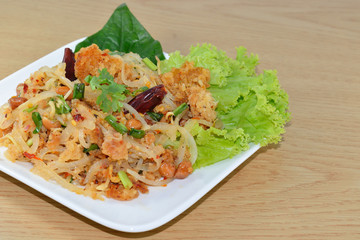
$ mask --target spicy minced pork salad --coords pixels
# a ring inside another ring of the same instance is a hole
[[[211,44],[204,44],[191,47],[189,54],[185,56],[178,52],[170,53],[168,60],[164,57],[160,43],[153,39],[124,4],[117,8],[103,29],[78,44],[74,51],[65,48],[63,61],[54,67],[43,66],[16,87],[16,96],[11,97],[0,109],[0,145],[7,147],[6,156],[9,160],[30,162],[34,165],[31,171],[48,180],[53,180],[71,191],[98,199],[105,197],[121,200],[131,200],[148,191],[148,186],[164,186],[175,179],[184,179],[197,169],[234,156],[248,149],[251,144],[266,145],[279,142],[285,125],[290,119],[287,94],[280,87],[275,71],[269,69],[258,75],[255,70],[258,60],[256,55],[247,56],[245,47],[237,48],[237,56],[234,60]]]

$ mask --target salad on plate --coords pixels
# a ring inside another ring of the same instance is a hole
[[[16,93],[0,109],[0,145],[7,147],[6,156],[9,160],[29,162],[33,165],[32,172],[48,180],[55,181],[68,190],[97,199],[110,198],[118,200],[131,200],[149,191],[148,186],[165,186],[175,179],[184,179],[198,169],[233,157],[249,149],[252,144],[263,146],[280,141],[286,124],[290,119],[288,108],[288,94],[280,87],[275,70],[266,70],[261,73],[256,72],[258,56],[248,55],[244,47],[236,48],[236,59],[231,58],[223,51],[211,44],[207,43],[192,46],[188,55],[183,55],[178,51],[171,53],[165,58],[160,42],[153,39],[124,4],[117,8],[104,27],[98,32],[79,43],[74,49],[65,48],[63,60],[55,66],[44,66],[32,74],[16,87]]]

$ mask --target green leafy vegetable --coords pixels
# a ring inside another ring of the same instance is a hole
[[[128,131],[127,127],[123,124],[122,123],[118,123],[116,118],[112,115],[108,115],[105,119],[116,131],[121,133],[122,134],[127,133],[125,132],[129,132]]]
[[[62,114],[66,114],[70,112],[71,112],[71,108],[66,102],[63,96],[61,95],[59,95],[54,98],[53,98],[49,101],[53,101],[55,106],[55,110],[57,114],[61,115]]]
[[[174,67],[179,69],[183,65],[185,61],[194,62],[195,66],[205,68],[210,70],[210,84],[214,86],[224,86],[228,83],[228,79],[233,73],[235,69],[237,72],[241,71],[241,74],[251,75],[255,74],[255,67],[257,64],[258,58],[252,55],[249,62],[248,61],[243,64],[239,64],[237,60],[229,58],[224,51],[217,49],[214,45],[208,44],[204,44],[202,45],[192,46],[190,49],[190,53],[186,56],[182,56],[179,51],[170,54],[169,59],[161,62],[160,66],[163,73],[168,72]],[[239,48],[239,51],[247,50],[244,48]]]
[[[121,182],[126,189],[130,189],[133,185],[131,181],[128,177],[126,173],[127,172],[121,171],[118,172],[119,179],[120,177]]]
[[[285,133],[284,126],[290,119],[290,113],[287,111],[288,107],[288,97],[284,90],[280,88],[276,75],[276,71],[264,71],[264,73],[255,77],[235,78],[231,79],[228,86],[233,92],[237,91],[235,104],[229,104],[227,108],[224,103],[218,107],[218,116],[224,124],[225,128],[232,129],[242,127],[245,132],[251,136],[251,141],[260,144],[264,146],[270,143],[278,143],[281,139],[281,134]],[[226,94],[226,89],[217,89],[210,90],[215,99],[219,101],[223,100]]]
[[[162,49],[161,44],[151,36],[130,11],[126,4],[121,4],[114,12],[108,21],[102,29],[96,33],[90,36],[76,46],[75,52],[79,51],[83,47],[87,47],[94,43],[98,45],[101,50],[109,49],[110,51],[127,52],[125,53],[131,52],[138,53],[143,58],[149,58],[152,62],[156,63],[155,55],[161,60],[165,59]]]
[[[83,99],[84,97],[85,88],[85,84],[83,83],[76,83],[74,86],[73,95],[73,99]]]
[[[258,75],[255,70],[258,61],[258,57],[254,55],[248,56],[244,47],[240,47],[236,49],[237,53],[236,59],[229,58],[223,51],[219,50],[211,44],[204,44],[191,47],[189,55],[183,56],[178,52],[171,53],[169,59],[161,62],[161,68],[162,72],[170,71],[173,67],[178,68],[186,61],[193,61],[195,66],[209,69],[211,77],[209,91],[218,103],[216,111],[218,117],[222,122],[224,126],[225,130],[216,130],[211,128],[198,136],[196,140],[199,150],[199,154],[198,159],[195,164],[198,168],[223,159],[223,155],[230,157],[239,149],[243,149],[245,145],[243,141],[235,140],[232,146],[230,143],[230,139],[229,135],[239,135],[241,131],[249,137],[242,138],[250,142],[264,146],[271,143],[278,143],[281,139],[281,134],[285,133],[284,126],[290,119],[290,114],[288,111],[288,96],[285,91],[281,88],[275,70],[266,70]],[[218,153],[211,150],[223,145]],[[198,141],[200,135],[200,139],[209,139],[206,141]],[[234,147],[236,151],[232,150]]]
[[[33,112],[32,115],[32,119],[35,124],[36,127],[34,131],[32,132],[35,134],[39,133],[41,129],[43,124],[42,121],[41,115],[37,112]]]
[[[186,125],[185,128],[189,130],[194,137],[198,148],[198,154],[197,159],[193,167],[196,168],[207,166],[217,162],[225,159],[230,158],[249,148],[248,141],[249,143],[249,137],[241,128],[228,130],[226,129],[221,130],[216,128],[210,127],[209,129],[205,130],[198,124],[196,120],[189,120]]]
[[[85,78],[85,81],[89,83],[92,90],[96,89],[101,90],[101,94],[98,97],[96,103],[100,106],[101,110],[105,112],[116,111],[121,111],[123,104],[120,102],[125,100],[126,96],[129,92],[125,85],[119,84],[114,81],[114,77],[108,72],[106,68],[99,70],[99,76],[90,76],[90,75]]]

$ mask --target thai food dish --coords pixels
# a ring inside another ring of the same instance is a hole
[[[226,53],[209,44],[193,46],[186,57],[177,52],[172,53],[165,59],[160,43],[152,38],[130,12],[126,5],[121,5],[114,13],[102,30],[79,43],[74,50],[65,48],[63,61],[55,66],[43,66],[17,86],[15,94],[0,108],[0,145],[7,147],[6,156],[9,160],[31,162],[33,172],[48,180],[53,180],[68,190],[97,199],[105,197],[121,200],[131,200],[148,191],[148,186],[165,186],[175,179],[184,179],[199,168],[233,157],[249,148],[250,143],[264,145],[280,142],[285,125],[290,119],[287,94],[280,87],[275,71],[269,69],[258,75],[255,69],[259,58],[254,55],[247,56],[245,47],[237,48],[237,59],[229,58]],[[116,39],[107,31],[118,31],[129,37]],[[112,27],[116,21],[122,21],[125,28],[119,29]],[[127,19],[133,23],[126,25]]]

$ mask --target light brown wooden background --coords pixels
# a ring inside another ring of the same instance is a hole
[[[186,54],[191,44],[210,42],[227,51],[231,57],[235,56],[234,47],[242,45],[260,56],[260,69],[277,69],[280,82],[290,96],[290,106],[293,118],[281,144],[262,149],[234,172],[191,208],[169,223],[150,232],[135,234],[123,233],[108,229],[77,214],[5,174],[0,172],[0,239],[119,239],[124,238],[159,239],[360,239],[360,50],[360,0],[303,1],[288,1],[282,0],[260,1],[215,0],[209,1],[143,1],[128,1],[130,9],[151,34],[162,43],[164,51],[180,50]],[[0,0],[0,80],[8,75],[67,43],[98,31],[121,1],[69,1],[20,1]]]

